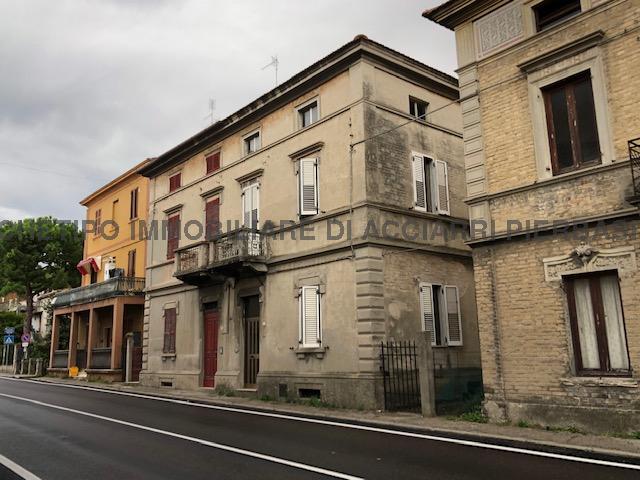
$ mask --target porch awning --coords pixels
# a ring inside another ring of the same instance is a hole
[[[81,260],[76,267],[82,276],[83,275],[90,274],[92,270],[96,272],[100,271],[100,261],[95,257],[91,257]]]

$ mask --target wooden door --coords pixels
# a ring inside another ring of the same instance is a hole
[[[143,350],[142,345],[142,332],[138,331],[133,333],[132,365],[131,381],[136,382],[140,380],[140,374],[142,367]]]
[[[259,369],[260,331],[259,301],[258,296],[252,296],[244,298],[244,306],[245,354],[244,365],[245,387],[252,388],[256,386]]]
[[[219,321],[219,314],[216,306],[206,306],[204,312],[204,335],[203,366],[204,373],[203,384],[204,387],[214,387],[215,374],[217,370],[217,357],[218,343]]]

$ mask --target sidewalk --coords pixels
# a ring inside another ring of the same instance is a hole
[[[417,414],[363,411],[317,407],[305,404],[264,401],[241,397],[220,396],[209,390],[188,391],[139,386],[135,384],[110,384],[44,377],[39,377],[36,381],[47,383],[56,383],[147,395],[164,398],[263,411],[268,412],[294,415],[333,421],[354,423],[382,428],[411,431],[447,437],[453,436],[473,441],[489,442],[506,446],[548,451],[569,455],[605,458],[624,456],[635,462],[640,462],[640,440],[578,433],[566,431],[551,431],[540,428],[526,428],[510,425],[479,423],[450,419],[443,417],[425,418]]]

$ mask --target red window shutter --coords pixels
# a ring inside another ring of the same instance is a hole
[[[128,252],[128,268],[127,273],[129,277],[135,277],[135,270],[136,254],[136,250],[132,250]]]
[[[215,237],[220,231],[219,212],[219,198],[216,198],[207,202],[205,207],[206,225],[206,238],[211,239]]]
[[[206,157],[206,170],[207,174],[217,171],[220,167],[220,152],[216,152]]]
[[[168,218],[167,231],[167,259],[173,259],[175,256],[175,251],[179,245],[179,239],[180,217],[178,214]]]
[[[169,178],[169,191],[171,192],[181,187],[181,173],[177,173]]]
[[[171,308],[164,311],[165,319],[164,336],[163,353],[175,353],[176,320],[176,308]]]

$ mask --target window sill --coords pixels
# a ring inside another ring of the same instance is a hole
[[[161,356],[162,360],[164,361],[169,360],[173,360],[174,362],[176,358],[176,354],[174,353],[163,353]]]
[[[325,354],[329,347],[297,347],[299,348],[292,349],[298,358],[299,359],[304,359],[309,356],[314,356],[319,359],[324,358]]]
[[[612,387],[635,388],[639,388],[638,380],[633,378],[616,376],[600,376],[602,377],[595,376],[591,377],[585,376],[580,377],[573,377],[561,378],[561,384],[564,386],[574,386],[597,387]]]

